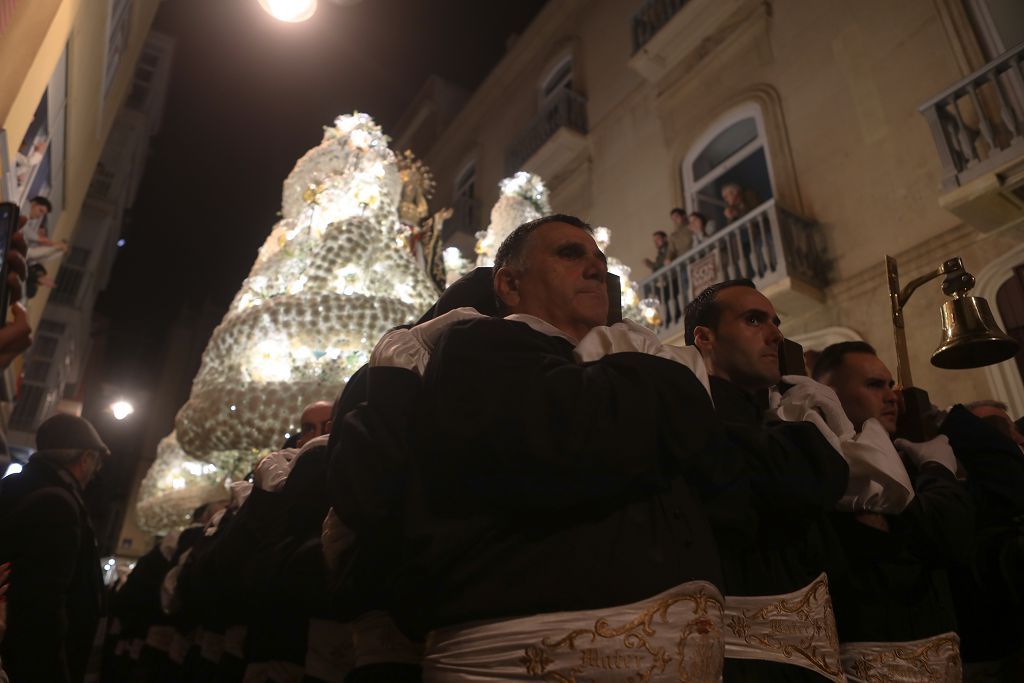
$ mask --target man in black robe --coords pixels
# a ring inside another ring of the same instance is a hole
[[[811,621],[794,619],[804,613],[790,613],[789,630],[771,629],[775,623],[787,625],[784,610],[760,628],[744,619],[742,633],[737,625],[737,638],[726,640],[726,681],[803,681],[835,679],[842,673],[832,617],[827,585],[819,581],[835,551],[827,516],[845,491],[849,472],[844,458],[812,423],[766,420],[769,390],[780,382],[779,350],[783,337],[773,305],[746,279],[713,284],[688,304],[686,311],[686,342],[699,348],[707,367],[716,413],[727,425],[733,438],[746,443],[744,466],[758,518],[758,533],[754,543],[723,530],[717,530],[724,566],[728,616],[733,613],[732,601],[739,618],[766,610],[777,610],[782,603],[778,596],[816,586],[805,593],[818,601],[821,610]],[[806,633],[810,628],[827,629],[831,636],[816,641]],[[791,643],[779,635],[784,633],[800,633]]]
[[[399,412],[402,421],[377,419],[394,409],[395,398],[374,408],[374,379],[370,374],[369,401],[344,420],[334,455],[350,496],[335,496],[361,544],[386,528],[401,536],[399,568],[390,587],[392,613],[407,636],[428,639],[425,680],[465,681],[467,676],[511,675],[523,680],[543,680],[573,657],[578,673],[600,680],[620,680],[630,672],[678,678],[683,669],[696,673],[687,680],[712,680],[721,666],[715,587],[721,585],[720,564],[708,517],[750,532],[736,453],[714,413],[706,389],[687,365],[632,348],[581,364],[573,353],[579,341],[607,328],[606,261],[584,223],[570,216],[552,216],[520,226],[499,249],[494,270],[494,289],[506,318],[468,315],[446,327],[411,331],[422,352],[402,354],[423,378],[408,381],[416,403]],[[686,625],[687,648],[642,647],[624,631],[612,635],[599,624],[585,649],[572,635],[573,614],[598,614],[614,627],[634,616],[628,608],[690,582],[703,582],[699,591],[665,601],[701,605],[705,613]],[[515,623],[516,632],[496,636],[481,657],[463,655],[482,646],[470,622],[495,630]],[[364,455],[389,440],[397,467]],[[565,634],[551,624],[552,613],[568,613]],[[381,357],[377,347],[370,368],[402,365]],[[368,449],[350,447],[354,439],[368,445]]]
[[[890,449],[886,437],[895,433],[898,414],[898,399],[890,371],[866,342],[844,342],[825,348],[813,367],[813,376],[835,390],[849,419],[861,435],[876,429],[883,438],[879,455],[896,475],[904,477],[912,486],[906,502],[858,512],[838,511],[831,518],[842,546],[847,570],[833,582],[833,597],[846,668],[880,672],[892,671],[880,663],[892,659],[854,644],[871,642],[893,644],[932,639],[927,649],[932,667],[949,673],[949,677],[959,679],[960,660],[956,639],[956,619],[948,583],[947,568],[968,561],[973,541],[974,509],[967,491],[956,479],[956,458],[945,435],[920,444],[897,438]]]

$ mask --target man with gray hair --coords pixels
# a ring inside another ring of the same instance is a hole
[[[43,681],[74,682],[83,681],[99,619],[102,595],[102,580],[96,541],[82,495],[110,452],[91,424],[78,416],[59,414],[44,421],[36,433],[37,450],[23,470],[0,481],[0,561],[12,563],[8,605],[8,630],[3,645],[3,662],[13,681]]]

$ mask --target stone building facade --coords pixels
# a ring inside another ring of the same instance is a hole
[[[497,181],[521,168],[541,174],[550,187],[552,208],[613,229],[610,252],[631,267],[637,280],[649,275],[642,259],[653,255],[651,232],[672,229],[668,211],[677,206],[707,214],[719,227],[703,246],[716,243],[717,276],[751,274],[780,310],[786,334],[813,349],[841,339],[862,338],[874,345],[891,369],[895,359],[884,255],[896,256],[904,283],[957,255],[979,279],[975,294],[988,297],[998,320],[1014,334],[1024,334],[1024,228],[1024,92],[1018,43],[1024,39],[1024,8],[1009,0],[911,0],[848,3],[841,0],[551,0],[460,110],[439,106],[429,94],[443,91],[437,84],[419,94],[393,135],[427,161],[439,182],[433,208],[456,206],[448,240],[467,251],[498,195]],[[1023,357],[981,370],[942,371],[927,362],[941,335],[938,309],[944,297],[937,282],[920,289],[905,310],[915,384],[928,390],[937,405],[994,397],[1010,403],[1014,418],[1024,413]],[[730,181],[741,185],[751,206],[745,217],[726,224],[720,190]],[[685,264],[708,254],[694,249],[661,277],[686,289]],[[681,344],[679,320],[667,322],[662,337]]]

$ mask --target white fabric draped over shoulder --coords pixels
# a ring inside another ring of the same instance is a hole
[[[654,332],[633,321],[627,320],[613,325],[595,327],[578,343],[574,351],[575,358],[582,363],[594,362],[613,353],[634,352],[645,353],[674,361],[688,368],[696,377],[710,397],[710,388],[707,370],[699,350],[692,346],[681,347],[663,344]]]
[[[847,491],[837,504],[837,509],[844,511],[867,511],[885,514],[897,514],[903,511],[914,497],[914,490],[907,471],[888,434],[874,417],[866,421],[858,433],[848,418],[834,390],[808,377],[787,375],[782,378],[783,383],[792,385],[783,395],[773,391],[772,410],[774,416],[784,421],[805,421],[814,424],[822,434],[845,459],[850,469]]]
[[[471,307],[464,307],[456,309],[409,329],[395,329],[385,334],[372,351],[369,363],[370,367],[398,367],[412,370],[422,377],[432,352],[443,331],[457,322],[486,317]]]

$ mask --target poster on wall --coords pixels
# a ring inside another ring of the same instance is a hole
[[[707,287],[725,279],[722,275],[721,268],[721,260],[717,246],[713,246],[696,259],[687,263],[687,272],[690,285],[687,299],[692,300]]]

